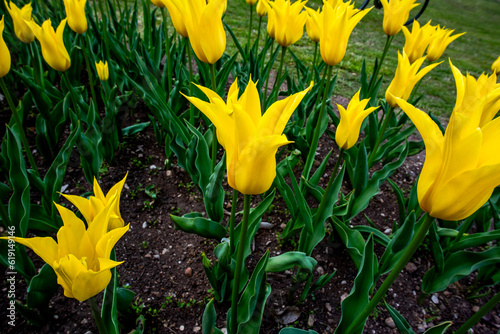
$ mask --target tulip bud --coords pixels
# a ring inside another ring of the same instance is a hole
[[[256,13],[257,11],[258,16],[262,18],[263,17],[267,14],[267,10],[265,5],[264,4],[265,1],[268,1],[266,0],[258,0],[256,8]]]
[[[492,72],[497,74],[498,76],[500,73],[500,55],[493,63],[491,68]]]
[[[11,63],[11,56],[8,48],[3,38],[4,22],[4,17],[2,14],[2,18],[0,21],[0,78],[4,77],[10,71]]]
[[[87,31],[87,21],[85,13],[85,6],[87,0],[64,0],[65,9],[68,20],[68,24],[73,31],[79,34],[82,34]]]
[[[436,30],[435,26],[430,25],[430,21],[425,25],[421,27],[418,21],[414,20],[411,33],[407,27],[403,27],[403,32],[405,36],[405,40],[404,51],[409,57],[411,64],[421,57],[422,57],[426,49],[429,45],[434,36],[433,36]]]
[[[463,33],[452,36],[451,35],[455,30],[441,28],[438,24],[435,32],[432,36],[432,38],[427,50],[427,60],[432,62],[438,60],[442,55],[449,44],[459,37],[466,33]]]
[[[32,21],[32,8],[31,3],[24,6],[20,9],[13,3],[11,2],[8,4],[5,0],[5,5],[13,21],[14,25],[14,31],[17,37],[24,43],[28,44],[34,41],[35,36],[33,32],[29,26],[25,21]]]
[[[315,11],[311,8],[305,7],[306,11],[308,15],[306,23],[306,30],[307,34],[312,41],[318,43],[320,40],[319,21],[320,9],[319,7],[317,11]]]
[[[415,4],[415,0],[380,0],[384,9],[383,27],[384,33],[388,36],[394,36],[401,30],[403,26],[408,20],[410,11],[414,8],[420,4]]]
[[[293,3],[287,0],[280,2],[277,1],[273,2],[269,2],[268,14],[271,21],[271,15],[274,32],[274,38],[279,45],[283,47],[286,47],[298,41],[303,35],[303,31],[307,18],[307,13],[302,11],[305,5],[305,2],[299,1]]]
[[[109,76],[109,70],[107,61],[104,62],[100,61],[99,62],[95,62],[96,69],[98,76],[101,81],[105,81],[108,80]]]

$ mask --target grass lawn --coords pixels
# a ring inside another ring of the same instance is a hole
[[[442,116],[450,116],[455,100],[455,86],[448,58],[465,74],[467,71],[476,77],[483,72],[490,73],[491,64],[500,54],[500,0],[431,0],[426,10],[419,20],[423,25],[431,19],[433,25],[439,24],[451,29],[455,29],[455,33],[468,32],[449,45],[442,58],[444,62],[426,76],[418,92],[426,96],[418,103],[421,108]],[[368,68],[371,72],[375,58],[381,55],[386,37],[382,30],[383,10],[374,9],[356,26],[350,38],[345,59],[338,65],[339,77],[335,94],[350,98],[359,88],[359,74],[363,59],[367,60]],[[242,0],[229,0],[225,21],[237,35],[241,44],[245,44],[248,32],[249,6]],[[386,58],[382,71],[385,77],[383,91],[392,78],[397,65],[397,50],[402,50],[404,43],[404,36],[401,31],[395,38]],[[314,47],[304,31],[304,37],[289,48],[307,64],[313,60]],[[237,51],[228,32],[227,37],[227,51],[230,55]],[[254,12],[252,39],[257,38],[258,16]],[[308,7],[317,8],[322,3],[318,0],[309,0]],[[265,18],[262,25],[261,39],[267,36]],[[293,64],[292,57],[288,55],[289,72]],[[413,9],[412,14],[416,14],[421,6]],[[363,1],[359,0],[355,2],[359,6]]]

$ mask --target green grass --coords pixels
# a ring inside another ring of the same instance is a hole
[[[426,76],[419,89],[419,94],[424,94],[424,98],[419,103],[420,108],[442,116],[450,116],[455,100],[455,84],[447,58],[451,58],[452,62],[464,73],[468,72],[476,77],[483,72],[489,73],[491,65],[500,54],[500,38],[498,38],[498,22],[500,22],[500,7],[498,1],[486,0],[432,0],[420,20],[421,24],[431,20],[433,25],[439,24],[451,29],[455,29],[455,33],[468,32],[449,45],[442,58],[444,62]],[[383,10],[372,9],[355,28],[349,41],[346,55],[343,60],[337,67],[339,71],[339,79],[334,94],[350,98],[359,88],[359,74],[363,59],[366,59],[369,71],[371,71],[376,57],[380,57],[386,38],[382,30]],[[238,37],[241,44],[245,44],[248,32],[249,6],[242,0],[237,1],[229,0],[228,8],[224,19]],[[381,72],[384,76],[384,85],[381,92],[381,96],[392,78],[397,65],[397,51],[402,49],[404,42],[404,36],[401,31],[394,39]],[[314,50],[313,44],[304,32],[303,38],[289,48],[307,65],[312,61]],[[227,53],[233,54],[237,51],[228,32],[227,37]],[[254,12],[252,42],[257,37],[258,17]],[[266,35],[266,18],[263,19],[260,46]],[[319,0],[309,0],[308,7],[317,8],[320,4]],[[292,59],[287,56],[288,72],[294,72]],[[358,7],[363,1],[356,1]],[[411,14],[417,13],[419,6]]]

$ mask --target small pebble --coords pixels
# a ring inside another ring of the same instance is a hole
[[[346,299],[344,298],[346,298],[350,295],[347,293],[343,293],[345,294],[341,295],[340,299],[341,303]]]
[[[413,273],[414,272],[418,269],[416,265],[412,262],[408,262],[405,268],[409,273]]]
[[[193,329],[193,332],[196,333],[200,331],[201,329],[201,327],[197,326],[196,325]]]
[[[313,327],[315,320],[315,316],[314,314],[310,314],[308,318],[308,319],[307,323],[309,327]]]
[[[172,175],[172,171],[171,170],[167,170],[166,172],[166,176],[168,177]]]
[[[180,331],[184,331],[185,328],[184,325],[181,325],[179,328]]]
[[[331,312],[332,311],[332,307],[330,303],[326,303],[325,306],[328,312]]]
[[[143,221],[142,228],[145,229],[148,225],[146,221],[144,223]]]
[[[385,319],[385,324],[389,327],[393,329],[397,327],[396,326],[394,320],[390,317]]]
[[[439,300],[437,294],[433,294],[431,298],[431,299],[434,304],[438,304],[439,302]]]
[[[191,277],[193,273],[193,271],[191,267],[188,267],[185,271],[185,273],[184,273],[186,277]]]
[[[318,266],[320,267],[317,267],[316,271],[318,274],[319,275],[323,275],[325,272],[323,268],[324,267]]]
[[[168,251],[168,249],[164,248],[162,252],[162,255],[166,254]]]
[[[148,253],[143,257],[147,258],[151,258],[152,257],[150,253]]]
[[[474,310],[472,311],[476,313],[480,310],[479,306],[475,305],[477,306],[473,306],[472,310]]]
[[[156,254],[152,256],[154,257],[152,258],[156,259],[160,259],[160,255]]]

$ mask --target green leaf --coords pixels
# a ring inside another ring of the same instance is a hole
[[[179,217],[171,214],[171,218],[174,223],[175,229],[184,231],[184,232],[196,234],[203,237],[213,239],[220,241],[224,236],[225,238],[227,232],[224,226],[219,223],[206,218],[196,217],[193,218],[184,216],[185,217]]]
[[[117,308],[117,296],[116,292],[118,281],[117,283],[117,278],[116,267],[111,269],[112,276],[110,281],[107,287],[105,288],[101,312],[101,317],[108,334],[119,334],[119,326]],[[115,249],[113,248],[110,255],[110,259],[116,261],[116,256]]]
[[[365,241],[360,232],[354,229],[350,228],[344,223],[340,221],[337,217],[332,217],[333,221],[333,225],[335,228],[342,241],[346,247],[348,252],[356,267],[360,268],[362,261],[363,257],[363,253],[365,246]]]
[[[319,334],[319,333],[313,330],[307,330],[297,329],[289,327],[285,328],[284,328],[278,333],[281,334]]]
[[[57,276],[52,268],[48,264],[44,264],[39,273],[31,279],[28,287],[26,300],[28,308],[48,308],[50,300],[57,290],[59,285],[57,283]]]
[[[433,327],[424,332],[424,334],[444,334],[449,327],[453,324],[451,321],[446,321],[448,322],[444,322]]]
[[[209,218],[220,223],[224,217],[223,207],[225,194],[222,185],[222,181],[224,177],[226,168],[225,167],[225,152],[221,160],[216,166],[213,173],[212,173],[204,190],[204,197],[203,195],[206,210]]]
[[[394,308],[392,306],[385,302],[385,305],[392,319],[393,319],[395,324],[398,329],[399,333],[404,334],[415,334],[411,327],[404,317]]]
[[[296,266],[304,270],[309,273],[311,273],[318,262],[313,258],[308,256],[302,252],[298,252],[290,251],[292,252],[287,252],[278,256],[272,257],[269,260],[266,267],[266,272],[280,272],[291,269]]]
[[[213,334],[222,333],[220,330],[215,327],[216,317],[216,313],[214,305],[214,299],[211,299],[209,303],[206,305],[205,310],[203,314],[202,321],[202,333],[205,334]]]
[[[122,132],[123,136],[132,136],[142,131],[148,127],[151,123],[152,122],[144,122],[136,124],[135,124],[122,129]]]
[[[434,220],[429,230],[429,237],[431,250],[433,255],[435,264],[436,272],[438,273],[442,272],[444,264],[444,255],[439,241],[439,237],[437,231],[437,222]]]
[[[474,271],[482,267],[493,264],[500,263],[500,247],[497,246],[482,252],[477,252],[459,251],[450,255],[445,261],[443,270],[441,273],[437,273],[435,267],[432,268],[424,275],[422,283],[422,290],[428,294],[444,290],[451,284],[468,275]]]
[[[377,264],[373,249],[374,244],[373,237],[370,236],[365,245],[360,268],[354,282],[354,285],[348,297],[345,298],[341,305],[341,318],[338,326],[334,332],[339,334],[346,333],[348,328],[361,312],[365,309],[369,302],[370,290],[374,282],[374,270]],[[357,327],[350,331],[351,334],[362,334],[366,319]]]
[[[493,231],[477,233],[471,234],[464,236],[457,242],[451,244],[447,251],[454,252],[465,249],[479,246],[488,242],[500,239],[500,230],[493,230]]]

